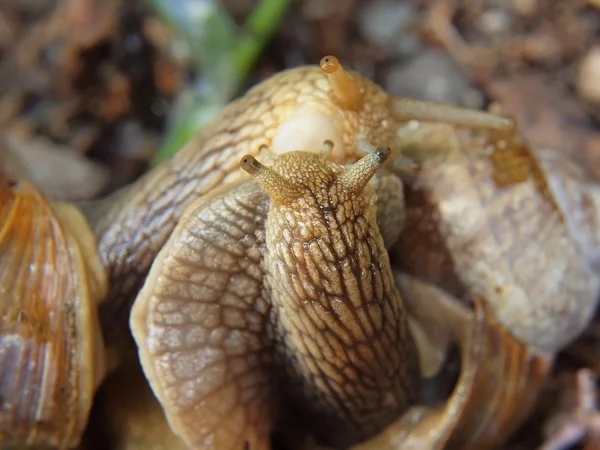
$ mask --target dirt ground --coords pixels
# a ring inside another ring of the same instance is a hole
[[[284,68],[316,63],[326,54],[336,55],[347,67],[354,68],[384,86],[392,94],[454,103],[473,108],[483,108],[495,100],[517,118],[521,128],[534,146],[555,148],[570,152],[600,180],[600,4],[594,0],[331,0],[295,1],[244,84],[242,91]],[[107,193],[140,177],[155,154],[168,127],[168,116],[178,92],[191,82],[194,72],[186,60],[174,56],[170,41],[172,33],[142,1],[60,0],[0,0],[0,144],[18,153],[26,170],[43,191],[57,198],[69,200],[91,199]],[[600,321],[561,356],[534,416],[512,437],[505,449],[534,449],[546,442],[544,449],[600,448],[600,414],[596,407],[596,379],[600,369]],[[228,0],[223,2],[236,20],[241,22],[257,3],[250,0]]]

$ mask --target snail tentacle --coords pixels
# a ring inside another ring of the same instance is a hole
[[[364,93],[361,89],[360,85],[353,75],[345,70],[339,61],[335,56],[328,55],[322,58],[320,62],[321,69],[328,77],[332,95],[342,108],[349,110],[359,110],[364,104]]]
[[[260,163],[251,155],[245,155],[240,162],[240,167],[246,172],[253,177],[270,196],[273,200],[281,202],[288,202],[294,199],[300,194],[299,187],[295,185],[270,168]]]
[[[386,147],[377,147],[375,151],[366,155],[350,167],[338,177],[337,182],[341,188],[353,193],[360,193],[372,178],[383,163],[387,160],[391,153],[390,149]]]
[[[402,122],[407,122],[411,120],[430,122],[441,122],[458,126],[504,131],[511,131],[516,128],[516,124],[513,119],[488,112],[473,110],[453,105],[421,100],[402,97],[391,97],[390,106],[390,111],[396,120]]]

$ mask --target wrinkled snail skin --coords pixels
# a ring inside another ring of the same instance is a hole
[[[242,179],[236,164],[245,153],[257,156],[260,145],[268,145],[275,154],[302,149],[317,152],[325,139],[331,140],[334,144],[331,161],[348,164],[362,156],[355,151],[357,139],[364,139],[385,146],[395,146],[397,125],[411,119],[445,120],[450,123],[496,128],[511,128],[513,123],[502,117],[449,106],[391,97],[377,85],[356,73],[344,70],[335,57],[324,57],[319,66],[302,67],[281,72],[253,88],[244,96],[230,105],[175,155],[134,184],[100,203],[102,213],[94,212],[93,206],[85,209],[91,211],[89,216],[99,237],[99,249],[103,262],[108,269],[110,282],[108,300],[101,309],[101,318],[106,339],[109,345],[123,342],[130,307],[154,257],[169,236],[184,210],[192,200],[222,185]]]
[[[274,153],[304,148],[319,147],[325,139],[335,140],[336,153],[331,156],[341,162],[353,156],[341,153],[349,144],[356,132],[378,133],[389,145],[393,131],[390,124],[382,130],[381,124],[384,120],[382,107],[371,116],[344,111],[329,100],[327,79],[316,66],[280,73],[248,92],[242,99],[232,103],[209,125],[172,157],[130,188],[128,193],[112,206],[108,213],[95,228],[99,235],[99,249],[111,276],[111,287],[106,308],[102,315],[108,323],[105,327],[108,342],[121,340],[119,333],[112,339],[111,332],[115,319],[126,320],[132,302],[156,253],[167,239],[180,216],[191,200],[207,193],[218,186],[241,179],[239,160],[245,153],[257,155],[257,149],[264,144],[269,145]],[[383,92],[365,80],[371,98],[380,105],[387,100]],[[123,326],[114,332],[123,331]],[[308,141],[304,146],[302,140]]]
[[[10,182],[3,178],[0,187],[0,448],[47,447],[63,449],[76,447],[83,433],[96,389],[105,375],[105,357],[97,314],[98,303],[106,294],[106,275],[96,252],[95,238],[84,217],[73,206],[49,201],[28,181]]]
[[[325,165],[319,156],[308,153],[292,153],[276,162],[271,170],[258,165],[243,168],[254,176],[268,194],[271,201],[266,223],[265,284],[273,303],[272,314],[279,346],[292,372],[289,377],[298,380],[299,387],[292,392],[301,392],[306,421],[320,442],[343,447],[370,436],[399,415],[414,399],[418,368],[414,345],[408,331],[401,298],[396,290],[386,250],[376,221],[376,196],[365,187],[389,153],[380,148],[342,172],[341,166]]]
[[[376,219],[376,188],[388,185],[382,182],[369,182],[390,152],[380,147],[346,169],[321,154],[299,151],[279,155],[269,168],[249,154],[242,159],[241,167],[255,178],[201,198],[186,211],[156,259],[132,309],[131,326],[145,374],[175,433],[192,449],[238,450],[248,444],[251,449],[269,449],[269,434],[279,427],[283,432],[287,421],[315,436],[320,443],[342,448],[376,433],[405,410],[415,400],[420,376],[418,358],[407,325],[401,298],[396,290],[388,256]]]

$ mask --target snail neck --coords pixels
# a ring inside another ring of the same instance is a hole
[[[401,299],[395,287],[389,260],[376,220],[376,195],[367,183],[381,160],[375,151],[347,169],[315,155],[296,152],[279,161],[270,168],[290,185],[272,194],[266,227],[266,248],[264,261],[265,283],[273,305],[275,326],[286,371],[297,386],[292,395],[303,419],[308,420],[320,440],[329,445],[348,445],[375,433],[392,420],[411,403],[418,374],[418,366],[412,340],[409,335]],[[261,169],[248,167],[267,191],[273,184],[263,181]],[[281,192],[294,193],[288,200],[282,198]],[[296,166],[294,158],[304,163]]]

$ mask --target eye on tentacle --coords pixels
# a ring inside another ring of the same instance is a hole
[[[351,74],[346,71],[335,56],[328,55],[322,58],[320,62],[321,70],[327,75],[332,92],[335,99],[343,109],[352,110],[360,109],[364,103],[364,93],[356,79]]]
[[[272,169],[262,164],[251,155],[245,155],[240,162],[240,167],[255,179],[270,197],[275,201],[282,203],[288,202],[298,197],[300,192],[297,186]]]
[[[511,118],[491,112],[478,111],[452,105],[429,101],[407,98],[402,98],[390,96],[390,112],[398,122],[406,122],[412,120],[431,122],[443,122],[454,125],[506,131],[514,129],[516,124]],[[327,75],[331,89],[333,97],[342,108],[348,110],[358,110],[364,106],[364,89],[353,75],[344,69],[336,56],[329,55],[322,58],[320,62],[321,70]]]
[[[302,187],[296,185],[275,170],[262,164],[254,156],[247,154],[240,160],[240,167],[255,179],[272,199],[279,202],[288,202],[298,197],[301,193]],[[337,183],[343,189],[350,192],[360,193],[391,154],[391,148],[380,146],[375,147],[365,143],[363,149],[370,152],[348,168],[338,176]],[[333,142],[325,140],[319,155],[325,161],[333,149]]]
[[[386,147],[378,146],[371,152],[352,165],[344,172],[339,176],[337,182],[345,190],[356,193],[361,192],[369,182],[376,172],[389,157],[391,153],[390,148]]]

